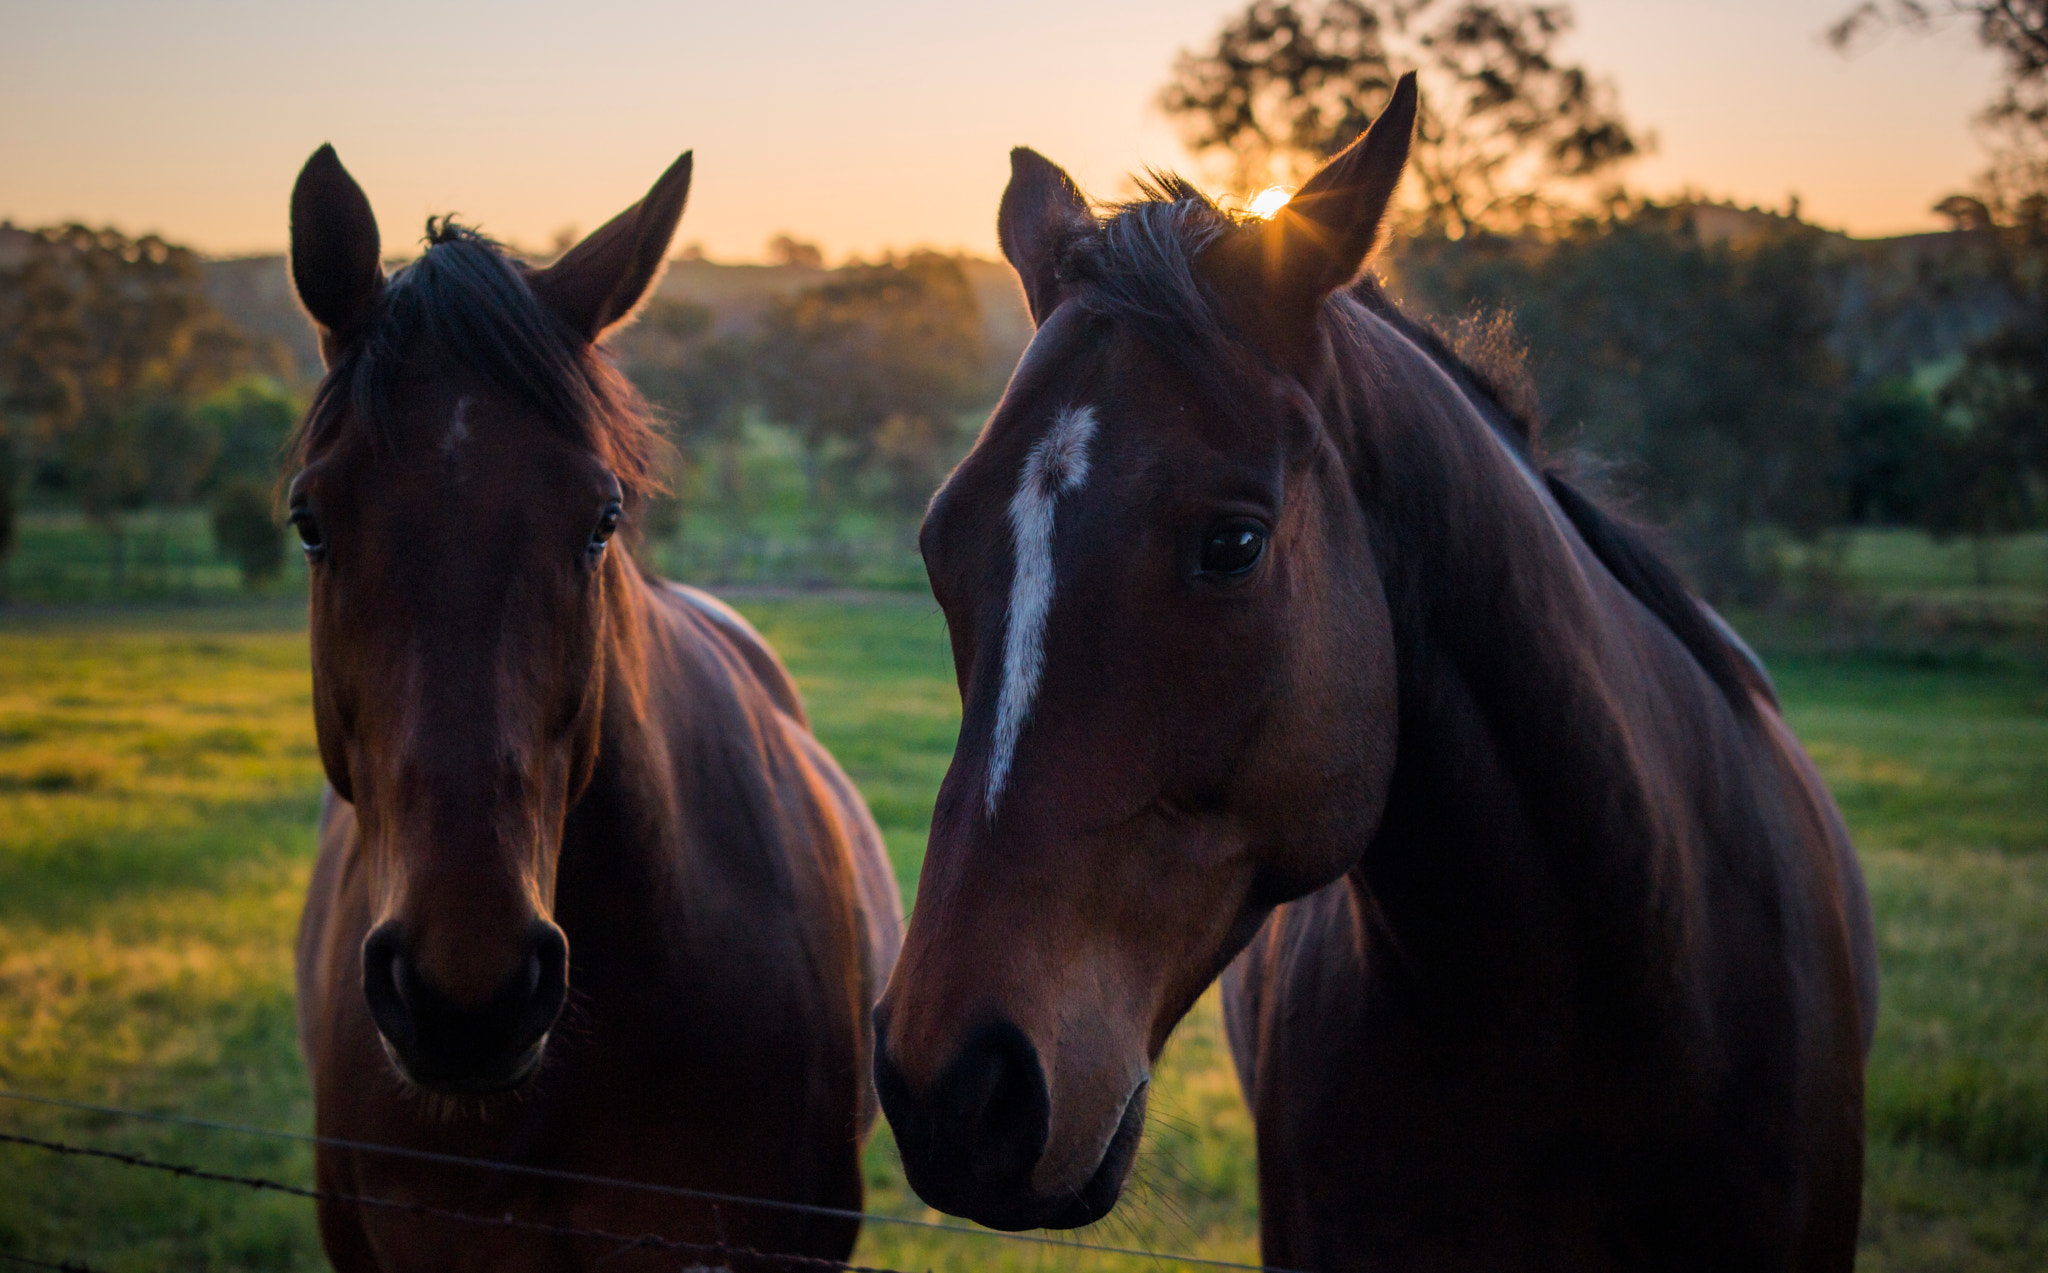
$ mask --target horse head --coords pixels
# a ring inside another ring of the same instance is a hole
[[[482,1093],[515,1085],[534,1073],[568,991],[569,945],[551,913],[564,820],[597,763],[607,656],[632,565],[610,540],[652,482],[655,442],[641,402],[596,347],[601,334],[627,317],[653,284],[686,199],[692,160],[686,153],[641,200],[546,269],[528,269],[470,230],[430,221],[428,251],[387,279],[369,202],[328,146],[306,163],[291,198],[291,268],[298,295],[317,325],[328,370],[300,436],[289,511],[309,561],[314,708],[320,756],[332,788],[355,806],[362,852],[346,869],[367,872],[373,917],[362,951],[362,991],[387,1053],[407,1080],[435,1092]]]
[[[948,621],[964,716],[958,746],[941,791],[904,953],[878,1013],[877,1083],[913,1185],[929,1203],[998,1228],[1080,1225],[1104,1216],[1120,1193],[1141,1133],[1149,1071],[1172,1028],[1276,905],[1342,876],[1386,799],[1396,728],[1391,622],[1353,460],[1326,421],[1355,388],[1338,373],[1326,328],[1343,317],[1326,303],[1368,256],[1407,155],[1417,100],[1409,77],[1374,126],[1269,220],[1230,215],[1170,179],[1102,220],[1059,168],[1019,150],[999,218],[1000,239],[1023,284],[1039,330],[975,448],[934,498],[920,537],[932,587]]]

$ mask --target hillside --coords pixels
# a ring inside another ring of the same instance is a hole
[[[1866,240],[1828,231],[1829,255],[1839,267],[1836,348],[1857,384],[1950,364],[1969,343],[1995,330],[2009,317],[2010,298],[1997,286],[1980,245],[1967,233],[1932,233]],[[207,295],[227,316],[252,334],[278,338],[290,349],[299,378],[309,384],[319,373],[318,346],[292,292],[282,254],[208,260],[204,266]],[[693,258],[672,262],[659,288],[659,296],[703,305],[713,311],[718,327],[732,331],[749,329],[774,299],[816,284],[830,275],[828,270],[796,265],[729,264]],[[1033,328],[1008,264],[969,257],[961,261],[980,304],[991,365],[1007,369],[1028,342]],[[1763,210],[1700,203],[1693,211],[1703,239],[1739,246],[1790,226],[1790,217]],[[0,271],[19,262],[32,238],[28,230],[0,223]]]
[[[252,334],[277,337],[288,343],[301,378],[309,381],[319,374],[318,345],[291,288],[286,260],[281,254],[210,260],[204,265],[207,296],[225,315]],[[792,265],[725,264],[698,259],[673,261],[658,288],[658,297],[700,304],[712,310],[719,328],[737,332],[752,327],[773,299],[826,280],[831,271]],[[991,363],[1007,369],[1029,341],[1032,327],[1013,274],[1007,264],[966,257],[961,261],[981,308]],[[0,233],[0,267],[5,267],[8,242]]]

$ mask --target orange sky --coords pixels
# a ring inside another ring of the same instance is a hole
[[[70,218],[154,231],[218,254],[281,249],[289,184],[308,152],[330,139],[371,194],[391,249],[415,242],[427,214],[455,210],[514,243],[544,245],[561,226],[592,227],[636,197],[681,149],[697,150],[696,184],[681,235],[721,259],[752,259],[778,230],[820,242],[832,258],[918,244],[995,254],[992,220],[1013,143],[1036,145],[1101,195],[1126,192],[1125,173],[1144,165],[1188,165],[1174,128],[1151,104],[1177,50],[1206,41],[1242,0],[1041,0],[975,7],[950,0],[709,6],[664,0],[416,6],[361,0],[345,9],[247,0],[0,2],[0,214],[29,225]],[[1897,37],[1851,60],[1826,49],[1819,33],[1849,0],[1580,0],[1568,54],[1615,81],[1626,117],[1658,137],[1659,150],[1625,175],[1633,187],[1660,193],[1686,188],[1778,207],[1796,191],[1808,219],[1870,236],[1935,227],[1927,208],[1983,164],[1966,119],[1991,94],[1996,68],[1961,26],[1929,41]]]

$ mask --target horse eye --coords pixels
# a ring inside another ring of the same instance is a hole
[[[302,547],[309,560],[317,560],[324,552],[326,546],[322,530],[317,520],[308,508],[300,507],[291,511],[286,523],[296,530]]]
[[[1211,529],[1202,549],[1200,569],[1203,574],[1228,577],[1241,576],[1253,568],[1261,558],[1268,538],[1266,529],[1254,520],[1238,518],[1226,521]]]
[[[586,549],[587,555],[594,561],[603,554],[606,545],[616,532],[622,513],[621,506],[616,502],[607,505],[601,514],[598,522],[593,530]]]

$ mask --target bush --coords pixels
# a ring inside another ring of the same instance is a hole
[[[273,502],[269,487],[247,478],[228,481],[216,492],[212,507],[212,525],[218,550],[240,568],[245,587],[253,589],[278,575],[284,563],[283,535],[273,515]]]

